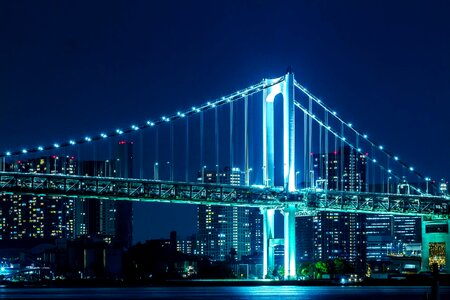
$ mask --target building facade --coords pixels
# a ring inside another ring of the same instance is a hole
[[[3,194],[0,206],[0,240],[6,241],[11,240],[33,241],[34,240],[49,240],[61,238],[73,238],[75,235],[75,226],[74,219],[75,199],[60,197],[47,197],[24,195],[7,195]],[[74,157],[68,156],[57,156],[53,155],[44,157],[25,160],[19,160],[11,163],[6,166],[6,171],[16,172],[39,173],[54,174],[59,173],[71,175],[75,175],[77,163]]]
[[[197,252],[204,255],[210,256],[212,259],[222,261],[229,255],[232,248],[236,250],[238,260],[242,257],[255,253],[262,252],[262,237],[263,233],[262,226],[262,216],[257,208],[199,205],[197,208],[197,227],[198,231]],[[243,185],[242,172],[237,168],[225,168],[223,171],[217,172],[206,170],[199,172],[198,180],[207,183],[216,183],[238,185]]]

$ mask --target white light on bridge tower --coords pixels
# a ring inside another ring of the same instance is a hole
[[[270,86],[264,90],[263,97],[263,184],[267,186],[274,186],[274,132],[274,102],[275,98],[278,94],[282,94],[283,98],[283,176],[285,189],[289,191],[295,191],[295,123],[294,90],[294,75],[288,72],[285,76],[285,80],[271,86],[270,85],[280,80],[280,78],[272,79],[266,79],[265,84]]]
[[[280,82],[280,78],[264,80],[267,87],[263,92],[263,184],[268,187],[273,187],[275,184],[274,178],[275,173],[274,166],[275,157],[274,142],[274,105],[275,97],[280,93],[283,97],[283,184],[286,191],[296,191],[295,174],[295,122],[294,89],[294,75],[290,72],[285,75],[285,79]],[[295,233],[295,206],[290,206],[285,209],[284,228],[284,251],[285,259],[284,263],[286,279],[295,278],[296,274],[295,260],[296,256]],[[270,246],[271,242],[274,238],[272,233],[274,228],[273,209],[263,209],[264,221],[264,242],[263,275],[266,276],[269,270],[273,270],[274,262],[272,250]]]

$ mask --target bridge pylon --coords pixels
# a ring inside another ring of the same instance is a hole
[[[288,73],[284,76],[284,80],[280,82],[280,78],[272,79],[265,79],[265,83],[268,87],[264,89],[263,94],[263,183],[265,186],[272,187],[275,185],[274,179],[275,175],[274,164],[275,151],[274,142],[275,117],[274,112],[274,102],[275,98],[278,94],[282,94],[283,98],[283,182],[284,188],[288,191],[295,191],[296,187],[295,182],[295,118],[294,95],[294,73]],[[272,85],[275,81],[280,83]]]

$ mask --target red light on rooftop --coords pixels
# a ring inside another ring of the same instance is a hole
[[[337,155],[337,151],[336,150],[332,152],[334,153],[332,154]]]
[[[73,156],[71,156],[70,159],[73,160],[76,158]]]
[[[310,155],[313,156],[314,154],[315,153],[311,152]]]
[[[126,141],[119,141],[119,145],[123,145],[127,143]]]
[[[51,157],[54,159],[56,159],[56,156],[54,155]]]
[[[370,154],[367,152],[366,151],[365,156],[368,156]]]

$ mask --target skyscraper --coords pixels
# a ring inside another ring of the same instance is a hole
[[[115,201],[95,199],[79,199],[75,204],[75,228],[76,236],[84,235],[97,236],[109,243],[117,243],[127,248],[131,246],[132,242],[132,223],[133,219],[132,210],[132,203],[128,201]],[[80,163],[80,174],[87,176],[101,176],[127,178],[132,176],[133,168],[133,142],[120,141],[116,147],[113,159],[102,161],[84,161]]]
[[[314,216],[297,217],[296,221],[297,255],[297,260],[309,261],[326,260],[340,257],[348,260],[358,266],[364,265],[365,251],[365,236],[364,232],[365,216],[362,214],[321,211]],[[313,156],[315,178],[316,182],[315,187],[330,190],[359,191],[365,191],[366,183],[366,158],[364,154],[359,153],[349,147],[344,147],[330,153],[320,153]],[[312,231],[307,231],[308,227]]]
[[[238,259],[243,256],[262,251],[262,216],[257,208],[217,206],[199,205],[197,209],[198,249],[199,254],[207,255],[216,260],[224,260],[232,248],[236,250]],[[217,183],[237,185],[242,185],[242,172],[237,168],[226,168],[221,172],[214,172],[203,170],[199,173],[199,180],[208,183]]]
[[[22,195],[1,195],[2,200],[0,206],[0,240],[21,240],[25,241],[36,240],[50,240],[60,238],[70,238],[74,237],[74,199],[59,197],[49,197]],[[76,170],[76,162],[74,157],[53,155],[39,158],[15,161],[7,166],[7,171],[21,172],[54,174],[59,173],[71,175],[75,174]]]

